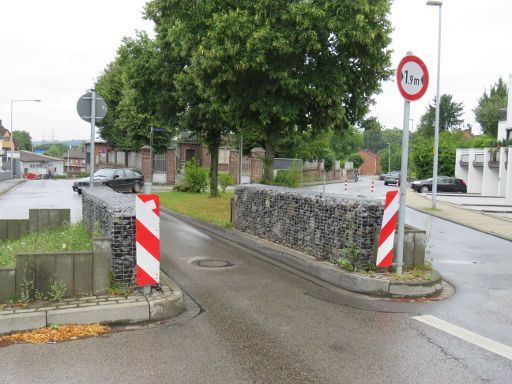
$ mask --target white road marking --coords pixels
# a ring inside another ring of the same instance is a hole
[[[450,323],[431,315],[425,315],[421,316],[416,316],[412,318],[459,338],[482,348],[486,350],[506,358],[512,361],[512,347],[500,343],[486,337],[482,336]]]

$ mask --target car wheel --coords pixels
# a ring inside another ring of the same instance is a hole
[[[384,182],[384,185],[387,186],[389,184],[386,182]]]
[[[422,192],[420,193],[425,193],[429,192],[429,188],[426,186],[422,186],[420,191]]]
[[[82,190],[80,189],[77,190],[78,195],[81,195],[82,194]]]
[[[141,185],[139,183],[135,183],[132,189],[133,192],[135,193],[139,193],[141,190]]]

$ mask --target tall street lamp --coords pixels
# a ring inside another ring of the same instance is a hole
[[[14,103],[21,102],[41,102],[41,100],[39,99],[13,99],[15,100],[10,100],[11,107],[10,114],[11,119],[10,123],[11,139],[11,165],[10,169],[11,173],[11,179],[14,178],[14,157],[13,159],[14,146],[13,115],[13,107]]]
[[[429,0],[426,4],[430,6],[437,6],[439,10],[438,35],[438,51],[437,74],[436,106],[435,115],[435,127],[434,150],[433,178],[432,183],[432,203],[431,208],[436,209],[437,184],[438,164],[439,131],[440,102],[440,68],[441,46],[441,25],[442,5],[442,1],[438,0]]]

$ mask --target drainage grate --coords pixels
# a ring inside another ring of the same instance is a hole
[[[229,268],[234,266],[234,264],[226,260],[222,259],[197,259],[199,260],[194,260],[192,263],[193,265],[205,268],[217,268],[215,269],[224,268]]]

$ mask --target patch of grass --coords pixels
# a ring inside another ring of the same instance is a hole
[[[234,194],[233,192],[227,192],[214,198],[210,198],[209,193],[199,193],[177,192],[166,192],[158,193],[161,205],[176,212],[193,217],[224,227],[230,227],[230,201]]]
[[[10,267],[15,265],[15,255],[21,253],[67,251],[92,250],[91,238],[86,226],[82,222],[77,224],[65,225],[57,229],[45,232],[32,233],[17,240],[8,240],[0,241],[0,267]]]

